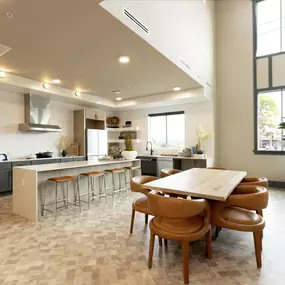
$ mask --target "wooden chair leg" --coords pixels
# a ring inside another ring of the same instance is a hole
[[[151,231],[150,238],[149,252],[148,263],[148,268],[151,268],[152,266],[153,252],[154,250],[155,236]]]
[[[135,215],[135,211],[133,208],[132,212],[131,223],[130,230],[130,234],[134,233],[133,232],[133,230]]]
[[[145,214],[145,224],[148,224],[148,214]]]
[[[166,239],[164,239],[164,246],[167,247],[168,245],[168,240]]]
[[[159,241],[159,245],[161,248],[162,244],[162,238],[160,237],[158,237]]]
[[[184,282],[185,284],[189,284],[189,241],[183,241],[182,244],[183,260],[183,266],[184,278]]]
[[[215,238],[219,238],[218,237],[221,230],[221,227],[216,226],[215,233]]]
[[[255,232],[253,233],[254,239],[255,250],[256,258],[257,267],[260,268],[262,267],[261,254],[262,245],[261,247],[262,240],[261,235],[261,231],[259,232]]]
[[[206,237],[206,256],[210,259],[212,259],[212,240],[211,227],[210,230],[207,232]]]
[[[263,217],[263,210],[256,210],[256,213],[262,217]],[[263,238],[263,230],[261,233],[261,237]],[[262,251],[262,248],[261,249]]]

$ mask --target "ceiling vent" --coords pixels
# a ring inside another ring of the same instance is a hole
[[[185,62],[181,57],[180,59],[180,63],[184,65],[189,71],[190,69],[190,67],[187,62]]]
[[[142,30],[146,33],[148,34],[149,33],[149,29],[144,25],[135,17],[129,12],[125,9],[124,10],[124,15],[126,16],[134,23]]]
[[[4,45],[1,45],[0,43],[0,56],[4,56],[3,55],[11,50],[11,48]]]

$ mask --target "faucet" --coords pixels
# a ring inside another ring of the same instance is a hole
[[[152,142],[151,141],[147,141],[146,146],[146,151],[148,151],[149,150],[148,145],[150,144],[151,145],[150,150],[150,155],[153,155],[154,150],[153,150],[152,146]]]

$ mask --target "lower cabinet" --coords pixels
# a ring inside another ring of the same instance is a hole
[[[12,189],[12,168],[11,163],[5,162],[0,164],[0,192],[4,192],[11,191]]]

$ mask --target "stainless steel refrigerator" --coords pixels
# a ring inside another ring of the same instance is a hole
[[[107,140],[107,131],[105,130],[88,129],[86,130],[86,134],[87,140],[86,138],[87,146],[87,160],[94,160],[104,156],[107,155],[108,151]]]

